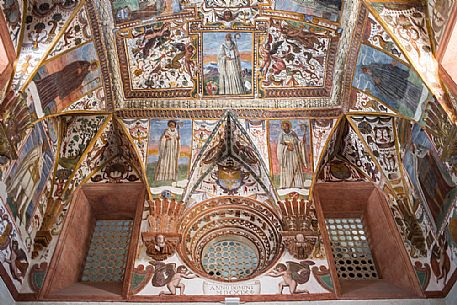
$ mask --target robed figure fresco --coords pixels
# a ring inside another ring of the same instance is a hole
[[[178,161],[180,150],[180,136],[176,121],[169,121],[167,125],[168,126],[163,132],[160,138],[159,147],[159,157],[155,177],[156,181],[177,181],[178,173]]]
[[[7,191],[10,197],[11,203],[13,203],[17,212],[16,217],[20,220],[20,224],[25,222],[25,215],[29,204],[38,185],[43,165],[43,154],[41,145],[37,145],[33,150],[28,153],[25,159],[21,162],[19,167],[13,177],[9,177],[7,181]]]
[[[429,215],[434,222],[438,231],[445,221],[447,212],[452,204],[452,199],[457,191],[457,187],[448,172],[445,164],[441,161],[428,136],[420,126],[416,124],[411,128],[408,123],[400,122],[400,132],[405,133],[405,153],[403,158],[403,162],[406,170],[418,196],[422,197]],[[401,126],[406,124],[406,127]]]
[[[409,81],[410,72],[401,68],[395,64],[389,63],[374,63],[362,66],[360,71],[370,77],[374,85],[380,94],[382,94],[385,98],[393,103],[401,103],[414,112],[421,97],[422,89]]]
[[[277,156],[279,164],[280,178],[280,188],[300,188],[304,186],[304,169],[306,165],[305,150],[304,143],[299,138],[295,131],[292,130],[292,124],[288,121],[283,121],[281,124],[281,132],[278,139],[277,150]]]
[[[435,220],[437,220],[440,213],[441,213],[444,201],[449,193],[453,188],[453,186],[448,184],[440,170],[440,168],[435,159],[432,155],[429,149],[420,145],[415,145],[415,152],[417,163],[418,180],[423,194],[427,202],[430,212]]]
[[[227,33],[225,42],[221,44],[218,56],[219,87],[219,94],[228,94],[232,95],[243,94],[245,93],[243,82],[241,65],[240,54],[237,46],[235,42],[233,41],[230,33]]]
[[[35,82],[43,108],[45,108],[58,97],[62,100],[76,90],[83,86],[83,82],[86,77],[91,71],[95,71],[98,67],[98,62],[91,62],[83,60],[78,60],[67,65],[61,70],[51,74]]]

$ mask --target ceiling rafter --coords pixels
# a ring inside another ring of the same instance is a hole
[[[58,168],[58,163],[60,158],[60,154],[61,146],[64,135],[63,136],[62,123],[63,125],[62,120],[60,117],[58,120],[57,118],[57,136],[58,134],[57,143],[57,147],[55,153],[54,163],[51,180],[50,194],[54,194],[54,190],[56,175]]]
[[[100,25],[101,24],[99,20],[101,13],[97,14],[98,9],[96,7],[94,0],[87,0],[86,3],[88,20],[91,28],[94,39],[94,44],[97,51],[97,55],[100,62],[100,70],[102,78],[105,97],[105,109],[109,111],[115,111],[115,102],[116,98],[113,87],[115,86],[112,79],[115,68],[111,66],[109,58],[109,52],[107,51],[107,47],[109,40],[105,35],[104,31],[101,30]]]
[[[114,113],[110,111],[89,110],[73,110],[75,111],[62,112],[46,115],[41,118],[36,119],[35,121],[31,123],[31,127],[32,126],[47,119],[54,118],[64,118],[67,116],[73,116],[78,115],[82,116],[97,115],[111,115]]]

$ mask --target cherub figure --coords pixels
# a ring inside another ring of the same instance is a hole
[[[19,244],[16,240],[12,240],[10,247],[10,257],[4,261],[10,265],[10,271],[14,279],[15,279],[21,283],[29,265],[26,254],[23,250],[19,248]]]
[[[198,277],[188,270],[186,266],[181,265],[176,268],[176,263],[170,263],[166,264],[161,262],[151,261],[150,264],[154,266],[155,270],[154,275],[151,282],[154,287],[162,287],[166,285],[168,291],[161,291],[158,295],[176,295],[178,287],[180,290],[180,295],[184,295],[185,287],[184,283],[181,283],[182,279],[192,279]]]
[[[278,263],[274,269],[266,275],[273,277],[281,277],[284,279],[279,284],[279,293],[283,295],[283,290],[285,287],[289,287],[290,294],[309,293],[309,291],[305,289],[297,289],[298,285],[308,283],[311,271],[310,270],[310,266],[316,264],[311,261],[303,261],[299,263],[288,261],[287,266],[282,263]]]

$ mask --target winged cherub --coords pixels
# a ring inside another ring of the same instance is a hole
[[[312,261],[303,261],[299,263],[289,261],[286,265],[282,263],[278,263],[274,269],[266,275],[273,277],[281,277],[284,279],[279,284],[279,293],[283,295],[283,290],[285,287],[289,287],[290,293],[293,294],[305,293],[309,293],[309,291],[305,289],[297,289],[298,284],[304,284],[308,282],[310,277],[310,266],[316,264]]]
[[[158,295],[176,295],[178,287],[180,290],[180,295],[184,295],[185,285],[181,283],[182,279],[192,279],[198,277],[188,270],[186,266],[181,265],[176,268],[176,263],[168,263],[166,264],[162,262],[150,261],[149,263],[155,267],[154,275],[151,282],[154,287],[161,287],[166,286],[169,291],[161,291]]]

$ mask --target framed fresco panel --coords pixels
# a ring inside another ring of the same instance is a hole
[[[43,122],[39,122],[34,127],[19,155],[18,160],[14,164],[6,180],[7,199],[7,203],[15,218],[17,223],[26,227],[30,225],[36,206],[39,201],[39,197],[53,168],[54,160],[54,153],[51,142],[46,133]]]
[[[150,131],[146,166],[147,170],[147,176],[151,187],[170,186],[183,183],[184,186],[188,175],[191,158],[192,132],[192,120],[158,120],[152,119],[150,122]]]
[[[268,122],[269,130],[270,163],[270,170],[272,174],[272,180],[274,184],[279,190],[283,189],[303,189],[308,187],[312,174],[310,132],[310,122],[306,119],[300,120],[271,120]]]
[[[253,85],[253,61],[252,57],[253,43],[253,34],[248,32],[205,32],[203,35],[203,87],[204,96],[220,97],[225,96],[249,96],[253,94],[252,83]]]
[[[116,24],[120,24],[137,20],[142,20],[156,16],[167,15],[171,15],[179,13],[182,9],[180,1],[181,0],[115,0],[111,2],[114,19]]]

